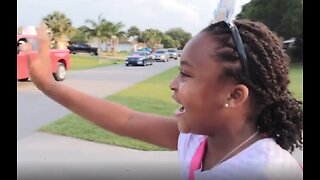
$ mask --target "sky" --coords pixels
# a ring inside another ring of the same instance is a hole
[[[138,27],[142,31],[148,28],[154,28],[164,32],[172,28],[180,27],[193,35],[197,34],[201,30],[212,20],[215,7],[217,6],[218,0],[17,0],[17,26],[37,26],[40,22],[42,18],[55,11],[58,11],[65,14],[69,18],[71,19],[73,26],[78,27],[85,24],[85,20],[89,19],[97,22],[99,16],[101,13],[103,18],[114,23],[121,22],[126,26],[122,30],[126,31],[133,25]],[[241,6],[249,2],[251,0],[236,0],[235,15],[241,12]]]

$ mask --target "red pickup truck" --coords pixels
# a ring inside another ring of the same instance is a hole
[[[17,80],[21,81],[25,81],[29,79],[28,61],[25,53],[20,51],[20,45],[23,43],[30,42],[32,45],[32,50],[36,55],[38,47],[38,43],[36,35],[17,35]],[[70,66],[71,59],[70,58],[70,51],[67,49],[63,50],[57,49],[50,49],[50,56],[52,69],[52,73],[56,81],[63,81],[66,77],[67,70],[69,70]]]

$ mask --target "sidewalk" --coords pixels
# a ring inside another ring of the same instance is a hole
[[[176,151],[141,151],[103,144],[99,144],[91,142],[63,136],[49,134],[40,132],[37,132],[19,141],[18,142],[18,180],[41,180],[56,179],[63,180],[87,180],[110,179],[114,180],[135,179],[139,180],[150,179],[157,179],[156,177],[163,179],[180,179],[180,166],[178,160],[178,155]]]
[[[180,167],[177,151],[142,151],[118,147],[110,145],[102,144],[86,141],[64,136],[48,134],[48,133],[37,132],[19,141],[18,142],[18,180],[98,180],[103,179],[122,180],[131,179],[136,180],[159,179],[168,179],[173,180],[180,179]],[[301,165],[303,161],[302,156],[302,151],[296,150],[293,155]]]

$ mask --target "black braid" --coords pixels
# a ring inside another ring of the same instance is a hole
[[[295,99],[288,89],[289,79],[289,63],[290,59],[282,49],[282,43],[275,33],[269,30],[263,23],[246,20],[236,20],[234,23],[238,28],[243,41],[248,61],[248,65],[250,78],[245,76],[242,71],[235,45],[232,40],[232,35],[230,29],[226,24],[222,23],[211,24],[202,31],[211,34],[213,38],[222,45],[214,51],[220,61],[228,62],[234,64],[231,66],[226,66],[224,70],[223,78],[231,77],[246,85],[248,87],[256,108],[252,112],[260,111],[256,118],[256,122],[260,132],[274,139],[283,148],[291,152],[296,148],[302,149],[303,111],[302,102]]]

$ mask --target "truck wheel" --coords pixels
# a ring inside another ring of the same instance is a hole
[[[64,64],[60,62],[58,64],[56,73],[53,73],[53,75],[56,81],[63,81],[65,79],[66,75],[66,68]]]
[[[93,56],[97,56],[99,54],[95,52],[90,52],[90,55]]]
[[[18,79],[18,81],[23,82],[29,81],[31,79],[27,78],[21,78],[23,79]]]

